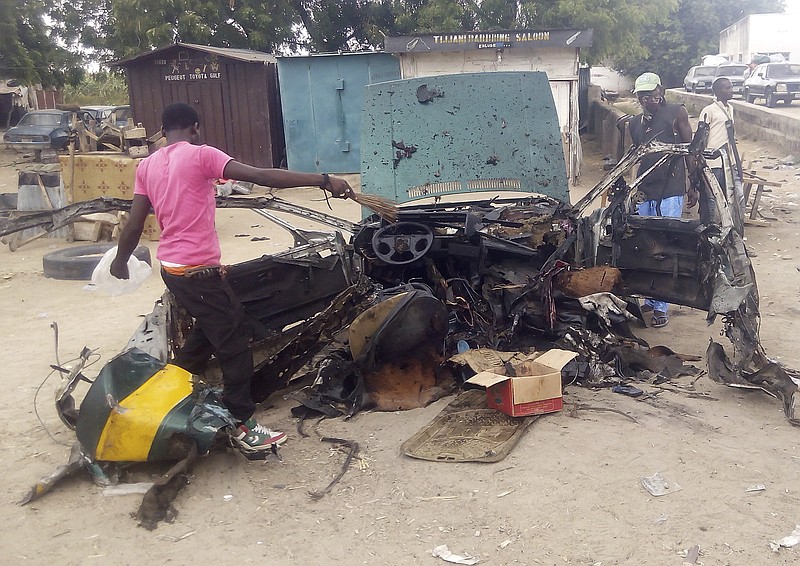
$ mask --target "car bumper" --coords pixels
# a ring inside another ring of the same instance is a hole
[[[14,150],[18,152],[40,151],[41,150],[54,149],[49,142],[4,142],[7,148]]]
[[[64,149],[69,145],[69,138],[58,138],[58,139],[47,141],[12,141],[4,140],[3,142],[7,148],[20,152],[43,150],[51,149],[56,151]]]

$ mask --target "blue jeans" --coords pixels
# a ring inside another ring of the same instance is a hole
[[[682,217],[684,198],[683,194],[678,196],[668,197],[659,201],[655,200],[645,201],[638,205],[638,215],[643,216]],[[651,299],[646,299],[645,304],[651,306],[654,311],[663,312],[665,315],[668,311],[668,303]]]

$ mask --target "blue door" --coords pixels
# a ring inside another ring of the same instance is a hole
[[[379,53],[336,54],[278,58],[278,70],[286,145],[286,162],[290,169],[307,172],[359,173],[361,164],[360,147],[361,113],[365,85],[400,79],[399,61],[391,55]]]

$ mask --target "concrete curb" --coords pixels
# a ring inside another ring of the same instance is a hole
[[[778,110],[759,105],[750,104],[740,100],[731,100],[736,112],[736,125],[737,137],[767,141],[786,149],[787,154],[800,152],[800,110],[797,117],[781,114]],[[595,135],[604,153],[619,158],[630,144],[630,140],[621,140],[622,135],[616,127],[617,120],[626,114],[622,110],[600,99],[600,89],[592,85],[589,95],[590,103],[589,131]],[[681,90],[672,89],[667,91],[667,97],[670,102],[685,104],[690,116],[698,116],[701,110],[713,101],[713,97],[709,95],[689,93]]]
[[[731,101],[736,113],[736,127],[737,137],[742,136],[750,139],[768,141],[776,145],[786,148],[787,152],[800,152],[800,110],[796,117],[783,114],[778,110],[759,105],[754,105],[737,99]],[[702,109],[713,101],[713,96],[689,93],[679,90],[668,90],[667,98],[671,101],[685,104],[691,116],[698,116]]]

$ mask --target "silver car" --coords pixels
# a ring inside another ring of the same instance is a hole
[[[735,95],[743,95],[744,83],[744,73],[748,68],[748,66],[744,64],[723,64],[718,66],[716,71],[714,80],[721,78],[725,78],[731,81],[734,96]]]
[[[767,63],[758,65],[744,82],[744,97],[747,102],[754,103],[757,98],[764,98],[767,107],[775,107],[779,99],[788,105],[800,95],[800,64],[781,62],[779,63]]]
[[[687,92],[710,92],[712,84],[715,79],[715,74],[717,70],[717,66],[692,66],[684,79],[684,87]]]

